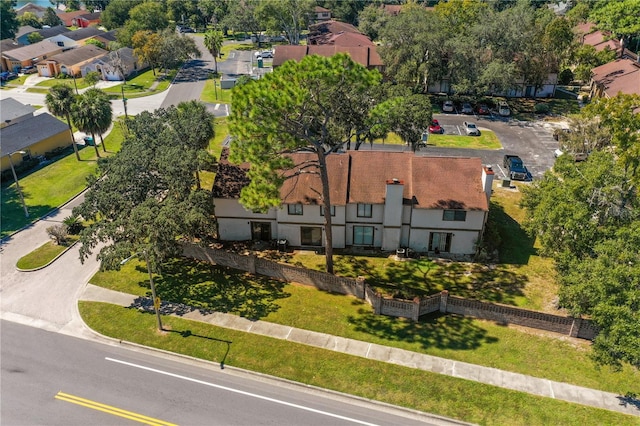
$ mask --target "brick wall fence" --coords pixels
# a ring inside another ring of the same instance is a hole
[[[518,325],[555,332],[592,341],[597,333],[597,328],[589,320],[555,315],[503,305],[462,298],[450,295],[446,290],[434,295],[423,297],[417,297],[412,300],[402,300],[383,297],[368,286],[362,276],[355,279],[336,276],[322,272],[283,264],[250,255],[242,255],[218,249],[201,247],[191,244],[183,244],[183,256],[266,276],[288,282],[295,282],[316,287],[321,290],[355,296],[368,302],[373,308],[374,314],[408,318],[417,321],[421,315],[435,312],[456,314],[495,321],[499,323]]]

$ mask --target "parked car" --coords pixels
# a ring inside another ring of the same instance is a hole
[[[529,176],[529,173],[522,160],[519,156],[515,155],[505,155],[503,161],[503,165],[505,169],[507,169],[510,179],[515,180],[527,180]]]
[[[187,26],[181,27],[183,26],[178,26],[177,29],[179,33],[195,33],[195,30],[192,28]]]
[[[479,104],[477,108],[477,114],[480,115],[489,115],[490,113],[488,106],[485,104]]]
[[[574,158],[575,163],[576,162],[586,161],[590,153],[586,152],[572,152],[567,154]],[[561,149],[556,149],[554,152],[554,157],[558,158],[559,157],[565,154]]]
[[[32,74],[37,72],[37,68],[34,66],[29,66],[21,68],[20,73],[25,74]]]
[[[14,79],[18,77],[17,73],[6,71],[0,73],[0,81],[6,81]]]
[[[475,136],[479,136],[480,132],[475,123],[465,121],[463,124],[467,135]]]
[[[463,103],[461,111],[462,114],[471,114],[473,113],[473,109],[470,103],[464,102],[466,103]]]
[[[438,121],[439,120],[433,120],[430,126],[429,127],[429,133],[436,134],[443,134],[444,132],[444,130],[440,125]]]
[[[454,107],[454,103],[451,101],[446,101],[443,103],[442,110],[444,112],[454,112],[455,108]]]
[[[508,105],[505,101],[500,101],[498,105],[498,114],[501,116],[507,116],[511,115],[511,111]]]
[[[266,51],[261,52],[260,56],[263,58],[273,58],[273,52],[268,50]]]

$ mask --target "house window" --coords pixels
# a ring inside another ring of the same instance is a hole
[[[288,207],[288,214],[291,215],[303,215],[303,208],[302,204],[289,204]]]
[[[369,246],[373,245],[374,239],[373,241],[374,233],[374,227],[370,226],[353,226],[353,245],[364,245]]]
[[[335,206],[330,206],[330,212],[331,216],[335,216]],[[324,206],[320,206],[320,215],[323,216],[324,216]]]
[[[450,252],[452,238],[453,234],[451,233],[435,232],[431,232],[429,239],[429,250],[437,253],[442,252]]]
[[[251,228],[252,240],[267,241],[271,240],[271,224],[268,222],[251,222]]]
[[[304,246],[322,246],[322,227],[300,227],[301,235],[301,244]]]
[[[444,210],[443,215],[443,221],[465,221],[466,219],[466,211],[462,210]]]
[[[372,205],[370,204],[359,204],[361,203],[357,204],[357,217],[368,217],[368,218],[372,217]]]

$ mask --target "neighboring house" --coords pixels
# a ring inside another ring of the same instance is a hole
[[[37,32],[41,36],[43,40],[47,40],[54,39],[58,36],[65,33],[70,32],[70,30],[63,25],[59,25],[54,27],[48,28],[37,29],[21,36],[16,38],[16,40],[24,44],[29,44],[28,37],[32,32]]]
[[[506,93],[491,93],[491,95],[510,97],[551,97],[555,96],[555,92],[558,85],[558,75],[555,71],[547,75],[547,77],[540,87],[536,90],[535,86],[525,81],[523,77],[518,78],[514,83],[514,87]],[[428,88],[428,93],[452,93],[452,88],[448,79],[442,79],[444,80],[431,82]]]
[[[619,41],[611,38],[610,33],[603,31],[597,30],[595,24],[590,22],[578,24],[574,29],[574,33],[577,35],[579,43],[593,46],[598,51],[609,49],[615,51],[619,55],[621,51],[621,46]]]
[[[309,34],[307,38],[308,45],[317,45],[326,44],[334,35],[344,33],[350,33],[361,34],[361,32],[354,26],[350,24],[333,20],[329,20],[329,21],[317,23],[309,26]]]
[[[333,34],[328,38],[324,41],[323,45],[333,45],[353,47],[364,46],[376,46],[366,35],[359,33],[346,32],[342,32],[337,34]]]
[[[147,66],[139,61],[130,47],[124,47],[99,58],[86,65],[83,69],[84,74],[89,71],[96,71],[100,73],[103,80],[108,81],[122,81],[127,77],[137,72]],[[124,71],[124,77],[119,67],[120,63]]]
[[[63,148],[68,146],[72,143],[68,125],[47,113],[33,116],[33,108],[23,108],[26,106],[16,106],[17,101],[5,99],[0,102],[0,110],[3,123],[9,124],[0,129],[1,150],[0,171],[4,171],[10,168],[9,154],[15,166],[19,165],[23,160],[40,156],[57,148]],[[5,118],[10,116],[14,119]]]
[[[40,42],[11,50],[7,52],[2,51],[2,58],[9,70],[18,72],[23,67],[31,66],[40,61],[62,52],[62,48],[56,44],[46,40]]]
[[[113,30],[106,32],[102,32],[101,34],[97,34],[91,38],[101,42],[104,43],[105,47],[108,48],[112,42],[117,42],[117,38],[116,36],[117,30]]]
[[[5,39],[0,41],[0,52],[8,52],[17,48],[23,47],[24,45],[16,42],[10,39]],[[4,57],[0,56],[0,67],[3,72],[9,70]]]
[[[318,6],[317,5],[314,9],[314,18],[312,21],[316,23],[319,22],[331,20],[331,11],[328,9]]]
[[[16,32],[14,39],[17,42],[24,45],[29,44],[27,37],[27,36],[33,32],[35,32],[39,29],[26,25],[28,26],[20,26]]]
[[[412,153],[379,151],[350,151],[327,155],[331,203],[333,248],[366,247],[392,251],[405,247],[421,252],[438,253],[455,257],[472,256],[481,240],[488,215],[489,201],[494,174],[490,168],[484,168],[479,158],[440,157],[417,156]],[[286,180],[281,190],[282,205],[263,214],[246,210],[239,202],[240,190],[249,183],[246,173],[250,167],[246,164],[238,166],[227,162],[228,149],[221,156],[213,188],[213,193],[219,240],[225,241],[266,240],[287,240],[290,246],[316,248],[324,246],[324,223],[322,203],[318,195],[322,193],[319,175],[305,174]],[[294,161],[316,158],[311,154],[293,154]],[[288,177],[294,171],[285,171]]]
[[[383,11],[387,13],[388,15],[395,16],[399,15],[402,10],[403,5],[382,4],[380,7]]]
[[[628,94],[636,94],[640,95],[640,64],[629,59],[618,59],[614,61],[592,69],[591,91],[590,94],[591,98],[603,97],[610,98],[615,96],[619,93]]]
[[[73,20],[75,26],[82,28],[86,28],[92,25],[99,25],[101,21],[100,18],[102,12],[98,12],[88,13],[84,12],[86,13],[77,17]]]
[[[61,73],[71,76],[83,76],[93,69],[84,67],[99,58],[106,56],[109,52],[94,45],[89,44],[52,56],[45,60],[38,62],[37,67],[39,75],[45,77],[54,77]]]
[[[73,31],[68,30],[65,32],[46,39],[53,42],[54,42],[65,50],[71,49],[85,44],[87,40],[105,33],[105,32],[93,27],[88,28],[84,28]]]
[[[29,2],[22,6],[16,9],[16,14],[18,17],[23,15],[24,13],[28,12],[32,13],[40,19],[42,19],[46,12],[46,8]]]
[[[75,11],[67,12],[57,11],[58,18],[59,17],[63,22],[63,23],[66,27],[70,27],[75,25],[74,22],[75,18],[76,18],[87,13],[87,11],[85,10],[79,10]]]
[[[359,63],[369,69],[377,69],[382,72],[384,69],[384,65],[376,49],[376,45],[366,46],[357,46],[321,45],[302,45],[298,46],[290,45],[283,45],[276,48],[272,65],[274,69],[281,65],[288,60],[301,61],[306,55],[317,55],[330,57],[338,53],[345,53],[349,54],[353,61]]]
[[[11,125],[16,124],[24,120],[33,116],[35,111],[34,107],[30,105],[25,105],[21,103],[13,98],[7,98],[0,100],[0,129]]]

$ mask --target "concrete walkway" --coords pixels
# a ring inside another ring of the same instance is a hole
[[[611,393],[524,375],[496,369],[432,356],[395,348],[325,334],[262,321],[252,321],[235,315],[222,313],[202,314],[198,309],[185,309],[186,314],[170,314],[186,319],[208,323],[217,326],[294,342],[369,359],[437,373],[546,397],[623,413],[640,417],[640,405],[633,401],[625,401],[624,397]],[[81,295],[80,300],[112,303],[121,306],[132,306],[137,297],[88,284]]]

